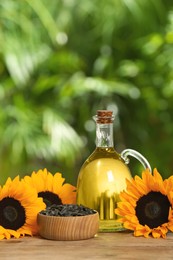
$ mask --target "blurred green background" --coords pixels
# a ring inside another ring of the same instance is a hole
[[[173,42],[173,0],[55,0],[6,0],[0,2],[0,183],[3,184],[8,176],[25,175],[41,168],[47,168],[53,173],[60,171],[69,183],[75,184],[79,170],[83,162],[95,148],[95,124],[92,119],[98,109],[112,109],[116,117],[114,125],[114,141],[116,150],[120,152],[125,148],[132,148],[143,154],[149,161],[152,168],[156,167],[165,179],[173,173]],[[141,174],[141,166],[135,159],[131,159],[130,168],[133,174]]]

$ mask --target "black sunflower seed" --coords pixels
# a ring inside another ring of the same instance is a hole
[[[51,216],[83,216],[93,214],[97,213],[96,212],[95,210],[89,208],[82,205],[72,204],[68,204],[58,205],[54,204],[49,207],[48,207],[44,210],[43,210],[39,213],[44,215]]]

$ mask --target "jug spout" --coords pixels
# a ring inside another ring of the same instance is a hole
[[[145,169],[147,169],[148,168],[151,173],[152,171],[151,167],[150,165],[146,158],[141,154],[135,150],[131,149],[126,149],[122,151],[120,155],[122,159],[123,159],[126,164],[128,164],[130,160],[129,160],[128,156],[131,156],[135,158],[142,164]]]

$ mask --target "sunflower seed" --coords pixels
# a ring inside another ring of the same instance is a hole
[[[83,216],[92,214],[96,213],[96,211],[87,207],[86,207],[82,205],[73,204],[69,204],[57,205],[54,204],[49,207],[48,207],[44,210],[39,213],[44,215],[51,216]]]

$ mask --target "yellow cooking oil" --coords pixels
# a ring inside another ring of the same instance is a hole
[[[84,163],[79,173],[77,185],[77,203],[88,207],[97,210],[99,213],[100,218],[99,231],[102,232],[111,232],[123,230],[122,224],[116,222],[117,217],[114,211],[116,207],[119,200],[119,195],[121,191],[126,189],[126,179],[132,179],[131,174],[129,169],[120,156],[113,147],[96,147],[95,151],[94,151]]]

